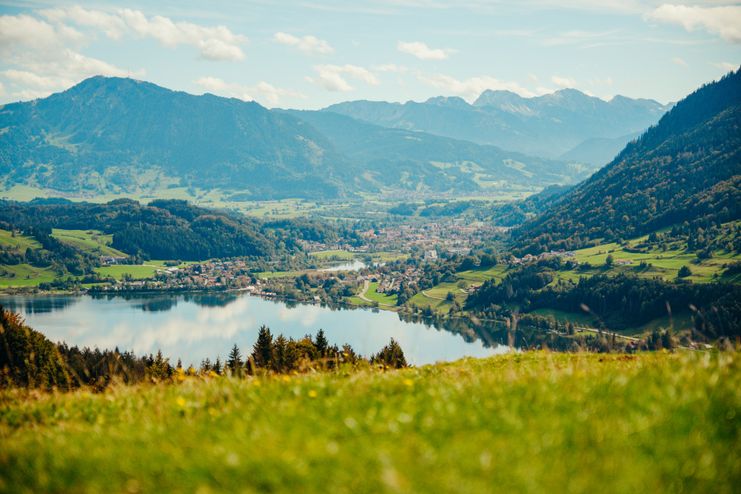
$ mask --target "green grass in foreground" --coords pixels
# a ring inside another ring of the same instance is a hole
[[[178,385],[118,386],[100,395],[84,391],[55,395],[5,391],[0,396],[0,492],[305,492],[309,493],[448,492],[467,493],[512,492],[697,492],[732,493],[741,482],[741,376],[737,353],[698,353],[614,355],[527,353],[389,372],[367,371],[240,380],[191,378]]]

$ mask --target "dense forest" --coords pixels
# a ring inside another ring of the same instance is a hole
[[[29,203],[3,202],[0,206],[0,221],[24,230],[61,228],[68,229],[95,229],[113,235],[113,247],[128,254],[160,259],[200,260],[213,257],[252,256],[267,256],[273,251],[272,244],[254,221],[190,205],[184,201],[158,200],[146,205],[131,200],[121,199],[104,204],[60,202],[49,204],[42,201]]]
[[[332,241],[344,236],[352,239],[355,233],[329,222],[322,223],[310,220],[284,220],[264,223],[236,214],[202,208],[180,200],[156,200],[145,205],[129,199],[120,199],[103,204],[83,203],[55,200],[37,200],[27,203],[0,201],[0,227],[19,230],[34,237],[52,252],[63,253],[63,249],[74,249],[50,238],[51,228],[74,229],[94,229],[113,235],[113,247],[135,257],[156,259],[202,260],[212,258],[245,257],[267,258],[281,252],[298,249],[301,240]],[[80,269],[70,269],[74,274]]]
[[[587,314],[591,315],[596,326],[619,329],[640,326],[658,318],[684,313],[691,313],[697,330],[702,338],[714,340],[723,337],[741,336],[741,286],[721,283],[696,284],[685,282],[667,282],[658,278],[648,279],[623,274],[615,276],[599,275],[580,278],[576,283],[568,282],[552,283],[554,276],[552,267],[539,263],[533,263],[510,273],[499,283],[493,280],[486,281],[481,288],[470,295],[466,302],[467,308],[476,312],[506,317],[515,308],[525,313],[538,309],[553,309],[566,312]]]
[[[574,249],[591,245],[598,241],[613,241],[637,236],[687,221],[691,226],[705,228],[741,218],[741,69],[715,82],[702,87],[680,102],[653,127],[637,140],[631,143],[607,166],[570,192],[546,212],[515,231],[513,235],[517,253],[535,253],[557,249]]]

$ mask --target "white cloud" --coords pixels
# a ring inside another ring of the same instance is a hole
[[[551,82],[558,86],[562,88],[574,88],[577,82],[573,79],[556,75],[551,76]]]
[[[508,90],[525,97],[533,97],[535,94],[517,83],[502,81],[490,76],[485,76],[473,77],[462,81],[447,75],[439,74],[428,75],[419,73],[417,76],[420,81],[440,89],[444,91],[448,94],[453,94],[461,96],[467,99],[472,100],[479,96],[482,92],[488,89],[497,90]]]
[[[672,57],[672,62],[677,65],[681,67],[688,67],[688,63],[683,59],[680,57],[674,57],[673,59]]]
[[[198,49],[201,57],[208,60],[226,60],[237,61],[245,58],[242,46],[249,40],[245,36],[234,33],[225,26],[204,26],[188,22],[177,22],[167,17],[161,16],[148,17],[141,11],[129,9],[120,9],[113,12],[85,9],[79,6],[41,10],[41,15],[60,26],[66,21],[77,25],[96,29],[103,32],[112,39],[120,39],[126,34],[153,39],[170,48],[182,45],[192,46]]]
[[[245,59],[244,53],[240,47],[221,40],[211,38],[198,43],[201,57],[208,60],[218,61],[225,60],[237,61]]]
[[[95,75],[127,76],[130,72],[101,60],[83,55],[78,51],[84,42],[84,35],[72,28],[59,24],[54,24],[26,15],[22,14],[14,16],[0,16],[0,54],[6,67],[0,74],[6,89],[5,99],[15,100],[45,97],[53,92],[65,89],[85,78]],[[141,70],[135,74],[144,74]]]
[[[455,51],[451,49],[432,48],[422,42],[405,42],[399,41],[397,45],[397,51],[411,55],[422,60],[443,60],[448,58],[448,55]]]
[[[80,50],[92,41],[99,32],[116,41],[126,36],[154,39],[166,47],[191,46],[197,49],[200,57],[207,60],[241,60],[246,57],[241,47],[249,41],[245,36],[234,33],[225,26],[204,26],[188,22],[177,22],[162,16],[147,17],[141,11],[126,9],[111,11],[95,10],[75,6],[64,8],[55,8],[38,11],[39,17],[26,14],[0,16],[0,55],[6,69],[0,75],[6,88],[5,99],[26,99],[46,96],[50,93],[68,88],[83,79],[95,75],[120,76],[134,75],[143,76],[144,70],[131,71],[82,54]],[[282,95],[281,90],[263,86],[257,94],[271,103]]]
[[[698,29],[703,29],[711,33],[718,35],[724,40],[734,43],[741,43],[741,6],[716,6],[710,7],[664,4],[646,15],[647,19],[681,25],[686,31],[694,31]]]
[[[241,60],[245,57],[240,45],[247,43],[247,37],[233,33],[224,26],[207,27],[187,22],[175,22],[164,16],[155,16],[148,18],[140,11],[128,9],[122,9],[117,12],[132,32],[142,37],[150,37],[169,47],[175,47],[182,44],[198,47],[201,57],[210,60]]]
[[[77,43],[83,39],[83,35],[74,29],[64,26],[54,26],[42,20],[24,14],[16,15],[0,15],[0,54],[5,55],[19,46],[37,50],[52,49],[60,44]]]
[[[326,90],[336,92],[347,92],[354,89],[346,79],[345,76],[364,82],[369,85],[378,85],[379,81],[373,73],[363,67],[347,64],[345,65],[317,65],[314,68],[317,73],[317,78],[307,77],[306,80],[324,87]]]
[[[262,81],[253,86],[236,83],[230,83],[218,78],[209,76],[200,78],[194,82],[205,91],[222,96],[237,98],[246,101],[256,101],[270,106],[274,106],[278,104],[285,98],[305,98],[304,95],[298,92],[276,87],[266,82]]]
[[[59,8],[41,10],[39,13],[50,21],[60,23],[68,20],[80,26],[92,27],[101,30],[109,37],[113,39],[120,39],[127,27],[124,21],[118,16],[101,11],[85,9],[79,6],[73,6],[65,9]]]
[[[298,37],[284,32],[277,32],[273,37],[275,41],[281,44],[294,47],[307,54],[331,54],[334,50],[328,42],[311,35],[307,35],[302,37]]]

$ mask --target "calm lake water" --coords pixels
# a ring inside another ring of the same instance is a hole
[[[365,263],[356,259],[351,261],[346,262],[327,268],[320,269],[319,271],[326,272],[351,271],[358,271],[366,267]]]
[[[315,305],[293,305],[243,294],[169,294],[114,296],[0,296],[0,304],[23,314],[28,325],[55,341],[63,341],[73,345],[134,351],[138,354],[154,353],[159,349],[171,359],[181,358],[184,364],[198,364],[204,358],[225,357],[233,344],[238,344],[244,354],[250,352],[260,326],[265,323],[275,334],[282,333],[288,337],[299,338],[307,334],[315,334],[321,327],[332,344],[348,343],[360,354],[367,356],[378,351],[393,337],[400,343],[409,362],[416,365],[453,360],[466,356],[482,357],[507,351],[498,341],[462,324],[437,328],[422,322],[403,322],[396,313],[370,310],[335,310]]]

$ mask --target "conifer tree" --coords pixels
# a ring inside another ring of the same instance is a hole
[[[243,364],[242,359],[241,353],[237,345],[235,343],[231,351],[230,351],[226,365],[226,368],[234,375],[238,374]]]
[[[202,373],[206,373],[212,370],[212,365],[210,360],[208,357],[201,361],[200,370]]]
[[[329,343],[326,337],[323,329],[320,329],[316,336],[315,343],[314,343],[316,347],[320,357],[325,357],[329,346]]]
[[[380,352],[371,358],[371,362],[375,364],[382,364],[387,367],[396,368],[400,368],[407,367],[407,363],[401,346],[391,337],[390,343],[383,348]]]
[[[164,379],[170,377],[172,374],[172,369],[169,363],[169,359],[165,358],[159,349],[151,364],[148,368],[148,372],[151,377],[155,379]]]
[[[272,367],[275,372],[286,372],[290,370],[288,367],[288,340],[281,334],[275,339],[273,356],[272,361]]]
[[[273,354],[273,338],[269,328],[264,325],[260,327],[257,340],[253,347],[252,358],[257,367],[270,368]]]

